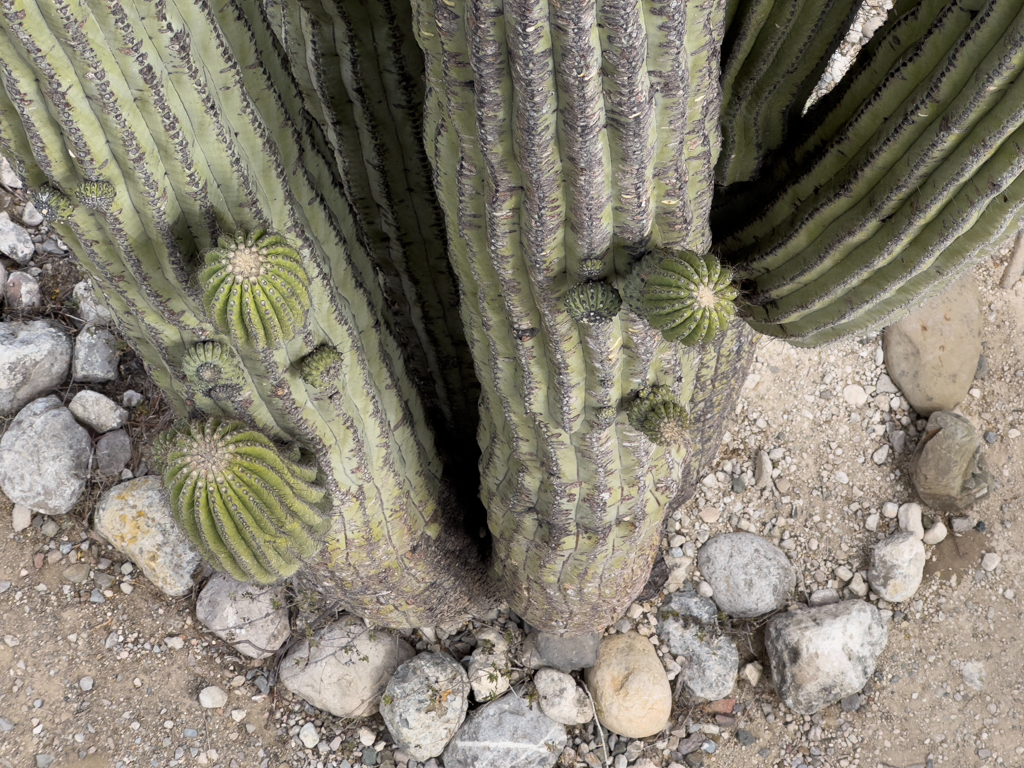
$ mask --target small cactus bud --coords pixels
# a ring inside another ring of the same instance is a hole
[[[187,380],[200,391],[211,396],[210,391],[215,388],[227,386],[240,390],[245,382],[243,371],[231,350],[218,342],[207,341],[198,343],[187,352],[182,360],[182,370]]]
[[[571,317],[578,322],[593,324],[605,323],[615,318],[621,308],[621,299],[616,289],[607,283],[598,281],[589,281],[580,283],[570,288],[565,297],[565,304],[566,310]]]
[[[215,419],[205,424],[179,427],[159,444],[164,457],[164,478],[171,495],[172,513],[212,566],[244,582],[273,583],[290,576],[321,549],[330,520],[319,508],[326,491],[317,481],[317,468],[296,462],[263,435],[236,421],[226,422]]]
[[[659,267],[645,280],[642,297],[642,316],[654,327],[661,330],[665,339],[689,346],[709,341],[724,327],[735,314],[736,289],[731,285],[732,271],[722,267],[713,255],[702,257],[687,251],[666,254]]]
[[[99,212],[106,213],[110,211],[117,192],[111,183],[103,181],[86,181],[76,189],[76,196],[80,204],[85,207]]]
[[[664,446],[676,445],[682,442],[689,426],[689,416],[684,406],[679,403],[668,387],[661,385],[654,385],[642,389],[628,409],[627,414],[630,425],[645,435],[656,444]]]
[[[580,261],[579,268],[579,276],[586,281],[601,280],[604,270],[604,260],[599,258],[588,258]]]
[[[308,384],[324,392],[332,392],[336,390],[341,382],[342,372],[342,356],[335,348],[328,345],[321,345],[300,361],[299,366],[301,378]]]
[[[31,191],[29,197],[31,203],[42,217],[49,223],[60,223],[66,221],[74,209],[74,203],[57,188],[48,183],[36,189]]]
[[[204,256],[207,265],[200,278],[204,288],[204,299],[211,318],[222,331],[231,335],[237,344],[261,349],[291,337],[304,323],[306,310],[310,307],[309,280],[298,253],[283,237],[260,231],[219,239],[218,248],[207,251]]]

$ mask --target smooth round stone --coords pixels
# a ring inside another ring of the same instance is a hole
[[[649,640],[634,632],[603,637],[599,650],[597,663],[585,671],[585,679],[593,698],[597,715],[602,725],[614,733],[631,738],[645,738],[663,731],[671,713],[672,693],[664,668]]]
[[[796,582],[795,571],[783,551],[762,537],[747,532],[739,532],[718,535],[708,540],[698,551],[698,567],[713,591],[712,598],[721,610],[732,617],[751,618],[763,615],[783,607]]]
[[[199,702],[202,707],[210,709],[220,708],[226,705],[228,700],[227,693],[217,686],[210,686],[203,689],[199,695]]]

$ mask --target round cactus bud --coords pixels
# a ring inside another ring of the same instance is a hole
[[[109,212],[116,196],[116,190],[111,183],[103,181],[86,181],[78,187],[75,194],[80,204],[89,209],[104,213]]]
[[[729,321],[735,314],[736,289],[732,285],[732,272],[721,265],[712,254],[702,257],[691,252],[683,251],[668,254],[645,281],[642,296],[642,315],[651,325],[661,331],[666,340],[677,341],[687,346],[710,341]]]
[[[630,425],[645,435],[656,444],[664,446],[677,445],[683,441],[689,424],[689,416],[684,406],[677,400],[668,387],[661,385],[655,385],[642,389],[634,402],[630,405],[627,414]]]
[[[607,283],[598,281],[586,281],[578,284],[570,288],[565,297],[565,304],[566,310],[571,317],[578,322],[593,324],[609,322],[618,314],[621,308],[621,299],[616,289]]]
[[[601,279],[604,271],[604,260],[600,258],[588,258],[580,261],[579,268],[579,274],[582,279],[588,281]]]
[[[241,581],[269,584],[292,575],[321,549],[330,521],[320,508],[326,490],[317,481],[317,468],[295,461],[265,436],[249,429],[242,422],[213,420],[204,424],[178,427],[163,442],[164,479],[170,493],[174,517],[213,567]]]
[[[603,406],[595,409],[594,413],[595,421],[602,426],[608,426],[614,421],[618,413],[618,409],[611,406]]]
[[[239,389],[244,385],[245,379],[242,369],[231,350],[218,342],[206,341],[195,345],[183,356],[182,369],[187,380],[200,391],[207,394],[216,387],[230,386]]]
[[[333,391],[337,389],[342,376],[342,356],[335,348],[328,345],[321,345],[300,361],[299,366],[301,378],[308,384],[322,391]]]
[[[49,223],[58,223],[66,221],[75,208],[73,202],[57,188],[48,183],[36,189],[31,191],[29,197],[30,201],[40,215]]]
[[[228,334],[239,344],[259,349],[291,337],[305,322],[305,314],[310,306],[309,277],[302,265],[299,254],[283,237],[259,231],[219,239],[217,248],[207,251],[204,255],[206,266],[201,275],[207,311],[221,331]]]

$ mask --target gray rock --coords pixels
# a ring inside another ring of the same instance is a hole
[[[476,630],[477,646],[471,655],[468,666],[468,673],[475,701],[480,702],[493,700],[510,688],[509,674],[510,670],[509,646],[504,634],[490,627],[485,626]]]
[[[980,439],[977,432],[969,420],[958,414],[938,410],[930,416],[921,439],[911,459],[910,466],[911,479],[918,494],[925,503],[936,509],[951,511],[965,509],[988,494],[992,483],[991,476],[982,464]]]
[[[631,631],[624,634],[605,636],[602,640],[597,663],[585,672],[585,680],[592,697],[598,719],[604,727],[622,736],[639,739],[654,735],[665,728],[671,711],[672,693],[663,665],[649,640],[635,632]]]
[[[837,603],[841,600],[838,590],[831,588],[817,589],[809,596],[808,603],[810,607],[815,607]]]
[[[962,534],[973,529],[977,523],[971,516],[959,516],[951,518],[951,523],[952,529],[955,534]]]
[[[193,584],[192,575],[201,563],[201,556],[172,518],[169,497],[159,476],[148,476],[127,481],[113,487],[99,499],[94,517],[94,529],[136,565],[147,579],[168,596],[177,597],[190,593]]]
[[[49,768],[54,762],[54,757],[47,754],[37,754],[35,757],[35,764],[36,768]]]
[[[132,459],[132,448],[130,440],[126,432],[121,429],[105,434],[97,441],[96,448],[97,471],[100,475],[109,476],[118,476]]]
[[[42,297],[37,277],[24,271],[13,272],[7,279],[5,294],[8,308],[15,310],[26,310],[40,307],[42,303]]]
[[[203,708],[212,709],[220,708],[226,706],[228,702],[228,697],[226,692],[217,686],[208,686],[200,691],[199,696],[199,703]]]
[[[30,235],[27,230],[12,221],[7,212],[3,210],[0,214],[0,252],[22,265],[28,264],[34,255],[35,251]]]
[[[47,321],[37,320],[26,323],[14,322],[0,322],[0,415],[15,413],[32,400],[59,385],[67,375],[71,363],[72,345],[67,335]]]
[[[43,223],[44,218],[31,202],[27,202],[23,208],[21,218],[24,224],[28,227],[36,227]]]
[[[948,531],[944,523],[940,521],[936,521],[923,535],[923,543],[930,545],[934,545],[938,544],[946,538]]]
[[[86,676],[81,678],[79,682],[79,686],[81,690],[87,692],[92,690],[94,686],[94,680],[91,676]]]
[[[88,475],[92,446],[88,434],[54,395],[35,401],[24,407],[11,423],[0,441],[0,486],[11,501],[44,514],[63,514],[69,511],[82,495]]]
[[[594,718],[594,711],[586,692],[579,688],[571,675],[551,668],[542,668],[535,673],[533,681],[537,688],[540,706],[545,715],[556,722],[568,725],[582,725]]]
[[[708,540],[698,551],[698,567],[705,580],[712,586],[714,602],[730,616],[745,618],[760,616],[782,607],[796,583],[795,571],[784,553],[769,541],[751,533],[739,532],[718,535]]]
[[[79,422],[101,434],[120,428],[126,423],[129,411],[117,405],[114,401],[99,393],[88,390],[84,390],[75,395],[68,407]]]
[[[877,609],[868,603],[860,600],[848,600],[841,603],[780,614],[772,618],[767,625],[765,641],[773,678],[780,698],[794,712],[810,715],[862,688],[874,671],[876,662],[887,642],[887,628]]]
[[[24,505],[18,504],[13,506],[12,515],[12,526],[15,533],[19,532],[26,529],[31,525],[32,515],[32,510]]]
[[[310,641],[303,640],[292,648],[281,664],[279,672],[282,684],[314,706],[340,717],[363,718],[377,713],[387,682],[398,667],[416,654],[411,646],[403,640],[384,630],[369,629],[361,620],[354,617],[345,617],[319,631]]]
[[[772,477],[773,465],[769,455],[766,451],[762,450],[757,454],[755,465],[755,487],[760,488],[766,487],[771,481]]]
[[[110,331],[91,325],[86,325],[79,333],[75,341],[72,370],[73,381],[91,383],[99,383],[116,380],[120,358],[117,340]]]
[[[562,636],[541,632],[531,633],[535,647],[543,666],[548,666],[568,672],[591,667],[596,663],[601,637],[600,633],[594,632],[581,635]]]
[[[914,532],[906,532],[889,537],[877,543],[872,549],[871,564],[868,574],[868,581],[875,593],[887,601],[896,603],[908,600],[916,593],[921,584],[925,562],[925,549],[922,541]]]
[[[915,533],[919,538],[923,538],[924,534],[924,528],[922,518],[922,509],[920,505],[915,503],[907,503],[900,506],[897,513],[898,524],[901,531]]]
[[[320,737],[315,725],[311,722],[306,722],[299,731],[298,737],[301,742],[306,748],[311,749],[315,747],[320,741]]]
[[[129,389],[124,392],[122,398],[122,402],[125,407],[130,409],[135,407],[142,403],[144,398],[140,393]]]
[[[241,583],[224,574],[217,574],[210,579],[201,591],[196,604],[196,618],[211,632],[234,647],[242,655],[256,659],[264,659],[273,655],[290,635],[290,625],[283,587],[266,587]]]
[[[397,746],[414,760],[423,761],[440,755],[466,717],[470,687],[467,672],[450,656],[438,653],[421,654],[399,666],[388,683],[380,705],[380,712]]]
[[[0,154],[0,183],[9,189],[14,190],[22,188],[22,182],[14,171],[6,158]]]
[[[518,696],[510,694],[480,707],[462,725],[444,751],[444,768],[478,768],[483,765],[492,768],[553,768],[567,742],[565,726],[548,718],[536,704],[532,706]]]
[[[738,650],[732,638],[723,635],[718,626],[715,604],[710,599],[691,593],[675,593],[670,596],[659,610],[658,635],[681,666],[679,676],[692,699],[716,700],[726,697],[735,685],[739,662]],[[686,661],[679,661],[680,655]]]
[[[884,394],[895,394],[899,393],[899,389],[888,375],[883,373],[879,377],[876,382],[876,392]]]
[[[14,724],[10,721],[4,718],[0,717],[0,732],[9,732],[15,728]]]
[[[77,305],[76,317],[85,324],[93,324],[99,326],[112,324],[113,318],[109,310],[96,296],[91,280],[85,280],[75,285],[73,292],[73,297]]]
[[[887,372],[917,413],[927,416],[936,411],[951,410],[966,396],[973,380],[982,350],[981,343],[982,315],[978,286],[974,279],[969,276],[952,286],[943,294],[936,296],[895,324],[886,329],[883,340],[884,358]]]

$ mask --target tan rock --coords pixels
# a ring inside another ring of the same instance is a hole
[[[979,291],[976,281],[969,276],[953,285],[943,294],[932,298],[922,306],[886,330],[883,343],[885,364],[889,375],[908,401],[919,414],[927,416],[936,411],[951,410],[966,397],[976,372],[981,351],[982,318]]]
[[[593,698],[597,715],[603,726],[619,735],[631,738],[644,738],[663,731],[671,712],[672,692],[664,668],[649,640],[632,631],[627,633],[603,637],[600,645],[597,663],[585,671],[585,679]]]

